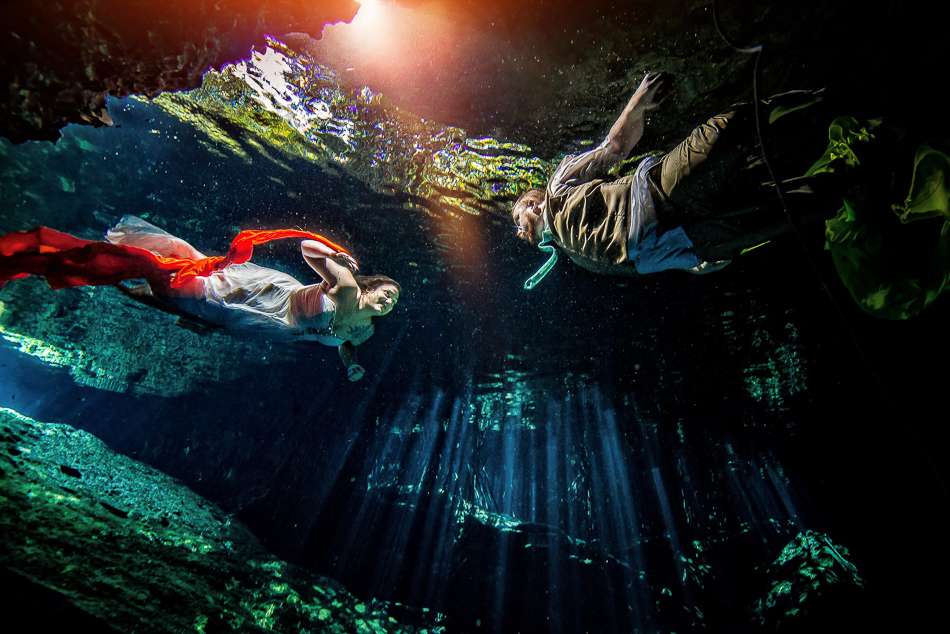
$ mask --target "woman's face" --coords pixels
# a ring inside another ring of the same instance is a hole
[[[366,292],[366,304],[374,308],[379,316],[388,314],[395,306],[399,298],[399,293],[395,286],[386,284],[373,289]]]

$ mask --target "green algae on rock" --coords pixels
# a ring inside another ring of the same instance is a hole
[[[826,535],[806,529],[785,546],[781,554],[769,568],[770,576],[776,580],[765,597],[756,602],[754,610],[760,623],[783,631],[809,614],[813,616],[829,604],[843,603],[865,585],[858,573],[856,566],[848,560],[849,554],[848,549],[836,544]]]
[[[246,364],[261,358],[263,346],[265,356],[280,359],[281,348],[264,342],[247,340],[212,331],[200,333],[174,326],[176,318],[160,311],[139,306],[126,299],[117,291],[106,288],[85,288],[68,291],[52,291],[40,279],[27,279],[6,285],[0,292],[0,338],[50,366],[67,368],[75,383],[111,391],[170,396],[189,393],[206,381],[216,382],[239,378],[246,370]],[[222,364],[221,358],[232,359],[232,363]]]
[[[323,169],[347,174],[379,194],[394,197],[417,209],[454,217],[463,214],[479,215],[488,212],[507,217],[507,207],[526,186],[541,186],[556,163],[533,157],[529,147],[490,138],[472,138],[462,129],[428,121],[401,110],[367,88],[360,90],[345,87],[335,72],[276,39],[268,39],[268,48],[249,59],[206,74],[201,88],[186,93],[162,94],[154,100],[159,107],[202,132],[208,145],[251,162],[252,153],[290,171],[289,158],[301,158],[315,163]]]
[[[154,632],[213,631],[272,632],[441,632],[401,625],[373,603],[361,602],[336,582],[292,566],[270,555],[245,527],[177,481],[148,466],[111,451],[94,436],[65,425],[41,423],[4,408],[0,412],[0,559],[5,567],[67,597],[72,604],[104,620],[120,631]]]

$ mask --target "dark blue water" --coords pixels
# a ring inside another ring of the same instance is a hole
[[[948,562],[939,548],[946,507],[943,464],[948,305],[940,301],[909,323],[884,322],[861,313],[839,285],[817,234],[805,239],[819,265],[816,275],[795,240],[778,241],[711,278],[665,275],[630,282],[598,277],[563,263],[529,296],[520,287],[542,258],[516,243],[504,211],[487,192],[476,193],[487,213],[448,213],[411,186],[396,191],[344,164],[316,162],[255,140],[245,128],[196,109],[197,127],[153,104],[132,100],[110,103],[114,129],[68,128],[58,144],[3,145],[3,232],[43,223],[94,240],[123,213],[141,214],[208,252],[220,253],[239,229],[299,226],[326,232],[353,249],[365,270],[393,275],[406,289],[398,307],[359,354],[368,376],[355,385],[345,381],[335,350],[316,345],[287,348],[265,339],[235,342],[222,333],[184,334],[173,319],[142,312],[108,291],[91,298],[76,291],[44,294],[11,330],[41,335],[62,348],[74,343],[93,361],[133,345],[121,319],[139,322],[155,344],[117,370],[111,389],[92,386],[5,343],[0,346],[0,404],[42,421],[61,422],[89,431],[119,451],[177,477],[243,521],[279,556],[337,579],[359,596],[411,607],[444,613],[450,631],[676,631],[703,626],[713,631],[746,631],[749,607],[772,587],[768,567],[802,531],[817,531],[848,550],[866,585],[862,591],[820,606],[801,631],[820,631],[820,623],[870,624],[879,605],[897,606],[886,617],[895,624],[933,613],[944,589],[930,577]],[[255,260],[310,280],[294,245],[280,245],[257,253]],[[12,284],[0,292],[0,301],[24,303]],[[168,366],[185,382],[156,378]],[[213,125],[228,141],[207,134]]]

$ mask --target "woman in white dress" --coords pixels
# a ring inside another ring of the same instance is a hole
[[[373,318],[384,316],[394,308],[400,296],[400,285],[387,276],[355,276],[356,263],[349,255],[315,240],[302,240],[301,249],[304,260],[323,279],[319,284],[305,285],[286,273],[249,263],[233,264],[204,277],[193,277],[177,288],[152,288],[148,291],[157,299],[170,302],[180,311],[232,330],[260,333],[264,330],[270,336],[285,336],[294,340],[313,340],[337,348],[350,381],[360,380],[366,371],[357,362],[356,347],[373,335]],[[141,248],[163,257],[202,259],[207,257],[188,243],[137,217],[125,216],[106,235],[108,242]]]

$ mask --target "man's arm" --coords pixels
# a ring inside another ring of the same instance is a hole
[[[643,135],[646,111],[656,108],[672,92],[673,76],[667,73],[647,73],[640,85],[609,132],[608,139],[613,152],[623,157],[627,157]]]
[[[547,186],[554,196],[560,195],[566,187],[573,186],[603,177],[613,165],[625,159],[642,136],[644,129],[645,112],[658,106],[670,93],[674,76],[666,73],[648,73],[601,145],[593,149],[583,153],[566,157],[554,172]]]

